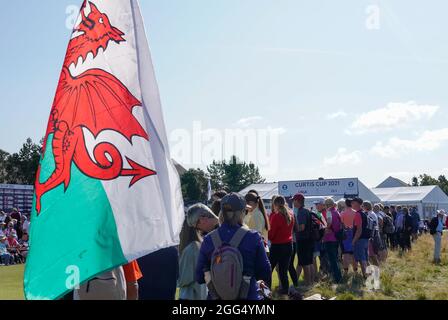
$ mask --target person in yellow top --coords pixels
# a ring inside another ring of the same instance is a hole
[[[247,214],[244,219],[244,224],[248,226],[250,229],[258,231],[266,242],[268,239],[268,232],[270,228],[269,224],[269,220],[262,200],[256,192],[250,191],[245,197],[247,204],[250,208]]]

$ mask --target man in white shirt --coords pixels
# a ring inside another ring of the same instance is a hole
[[[23,233],[25,233],[29,234],[29,229],[30,223],[25,215],[22,215],[22,229]]]

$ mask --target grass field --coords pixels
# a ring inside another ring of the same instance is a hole
[[[432,264],[434,242],[432,236],[428,235],[424,235],[414,244],[411,252],[405,253],[402,257],[398,251],[389,252],[389,256],[386,263],[380,267],[380,282],[381,288],[378,290],[370,291],[365,287],[365,283],[362,277],[349,274],[340,285],[334,285],[329,282],[321,282],[308,290],[300,291],[307,297],[312,295],[318,293],[327,298],[335,297],[339,300],[448,300],[448,291],[446,286],[448,282],[448,261],[447,252],[448,246],[445,232],[443,241],[442,254],[442,261],[441,265],[436,265]],[[278,276],[274,274],[273,283],[278,283]],[[285,297],[274,297],[281,299]]]
[[[16,265],[14,266],[10,266],[6,267],[4,266],[0,266],[0,300],[24,300],[23,291],[23,286],[22,288],[23,279],[24,265]]]
[[[434,300],[448,300],[448,292],[447,288],[448,278],[448,259],[447,255],[448,249],[446,234],[443,240],[442,259],[442,264],[437,266],[432,264],[433,240],[429,235],[422,236],[414,246],[412,251],[401,256],[398,252],[390,252],[387,263],[380,267],[381,289],[374,291],[367,290],[361,277],[351,274],[345,278],[343,283],[337,286],[327,282],[323,282],[301,293],[308,296],[318,293],[327,298],[335,297],[339,300],[421,300],[429,299]],[[0,267],[0,300],[19,300],[23,299],[22,285],[24,265]],[[273,278],[273,288],[278,287],[278,276],[274,271]],[[278,299],[285,299],[286,297],[274,296]]]

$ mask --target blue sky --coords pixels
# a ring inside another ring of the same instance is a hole
[[[405,0],[384,1],[366,0],[326,1],[272,0],[140,0],[147,29],[169,134],[177,129],[192,130],[194,121],[201,121],[202,129],[273,128],[280,132],[277,170],[267,175],[268,180],[307,179],[322,177],[358,177],[370,187],[392,174],[407,181],[415,173],[448,174],[447,152],[448,138],[448,79],[447,2],[442,0],[411,3]],[[44,132],[70,33],[66,26],[67,6],[80,4],[81,0],[15,0],[2,3],[0,26],[2,33],[0,56],[0,148],[14,153],[28,136],[38,141]],[[205,163],[183,162],[186,167],[203,167]]]

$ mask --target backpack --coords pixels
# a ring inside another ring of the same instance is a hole
[[[208,287],[212,297],[216,300],[232,300],[247,299],[251,277],[248,277],[243,274],[244,261],[238,247],[249,230],[243,227],[238,229],[228,244],[223,242],[217,229],[210,234],[214,247],[211,259],[210,274],[211,281],[209,282]]]
[[[429,224],[429,230],[431,235],[435,235],[437,232],[438,221],[438,217],[433,217],[435,218],[432,218]]]
[[[375,235],[376,228],[377,226],[377,222],[373,216],[371,214],[367,213],[366,212],[367,220],[367,224],[366,228],[368,233],[372,239]]]
[[[308,211],[310,219],[308,228],[310,228],[310,237],[313,241],[318,242],[322,240],[324,236],[326,227],[326,223],[319,218],[314,212]]]
[[[337,214],[337,218],[339,222],[339,226],[340,226],[338,231],[333,231],[338,242],[339,241],[343,241],[347,239],[347,236],[346,231],[343,225],[341,218],[339,214]],[[333,227],[332,228],[333,230]]]
[[[383,218],[383,233],[388,234],[393,234],[395,231],[395,227],[393,221],[391,217],[387,215],[386,214]]]

